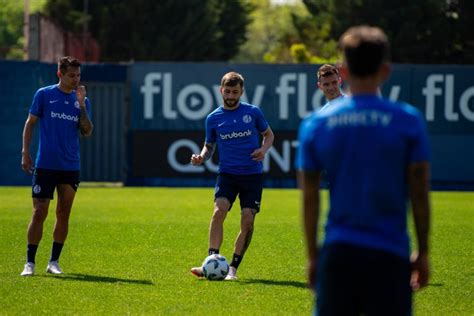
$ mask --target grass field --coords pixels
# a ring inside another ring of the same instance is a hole
[[[0,187],[0,315],[65,314],[106,314],[257,315],[309,315],[313,306],[313,297],[305,282],[305,261],[299,210],[299,193],[295,190],[265,189],[261,212],[257,217],[253,241],[240,268],[238,281],[211,282],[195,278],[189,271],[191,267],[200,264],[207,253],[207,236],[213,196],[213,189],[139,188],[81,188],[78,193],[71,219],[70,232],[61,257],[61,266],[66,273],[61,276],[48,275],[44,272],[49,257],[54,219],[54,203],[52,203],[37,256],[37,273],[35,277],[25,278],[19,276],[25,260],[26,245],[25,236],[31,213],[30,187]],[[432,278],[428,287],[415,295],[415,315],[473,315],[474,256],[473,251],[474,211],[474,193],[438,192],[432,194],[433,215],[432,236]],[[239,212],[233,208],[226,221],[222,254],[231,259],[234,239],[239,229]]]

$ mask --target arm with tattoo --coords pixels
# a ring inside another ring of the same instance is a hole
[[[214,153],[215,152],[216,144],[214,143],[205,143],[200,155],[203,157],[204,161],[206,161],[210,159]]]
[[[200,165],[212,157],[216,147],[216,143],[205,143],[202,149],[200,154],[193,154],[191,157],[191,164],[194,165]]]
[[[82,136],[87,137],[91,136],[92,134],[93,129],[93,125],[86,110],[86,107],[81,106],[80,109],[79,128],[79,130]]]
[[[80,116],[78,126],[81,135],[85,137],[88,137],[92,135],[93,127],[93,125],[88,115],[86,107],[86,90],[84,86],[80,85],[76,87],[76,96],[78,103],[79,101]]]

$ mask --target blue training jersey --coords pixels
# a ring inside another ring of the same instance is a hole
[[[329,101],[320,108],[320,111],[324,111],[326,110],[334,104],[339,102],[347,96],[343,94],[340,95],[340,96],[334,99]]]
[[[408,191],[406,175],[409,163],[429,161],[429,143],[424,120],[417,109],[407,104],[391,102],[374,95],[361,95],[341,99],[338,103],[324,111],[314,113],[303,121],[300,126],[297,165],[299,169],[307,171],[319,171],[326,170],[326,177],[331,184],[330,191],[330,207],[326,228],[325,243],[343,242],[365,247],[385,250],[403,257],[409,257],[409,240],[406,227]]]
[[[262,162],[253,161],[251,155],[254,150],[261,147],[260,138],[260,133],[264,132],[269,126],[261,111],[257,106],[241,102],[236,110],[228,110],[220,106],[208,115],[206,119],[206,143],[216,143],[219,156],[219,172],[223,173],[238,174],[256,174],[264,172]]]
[[[35,167],[40,168],[59,170],[80,170],[80,155],[79,132],[78,128],[80,113],[79,104],[76,98],[76,92],[65,93],[60,90],[58,84],[53,85],[41,88],[35,93],[29,113],[40,118],[40,138]],[[85,100],[86,106],[89,116],[91,111],[90,101],[86,98]]]

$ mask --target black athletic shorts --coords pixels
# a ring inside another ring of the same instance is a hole
[[[224,173],[220,173],[217,178],[215,189],[215,199],[225,197],[231,204],[231,208],[238,194],[239,197],[241,209],[246,208],[254,209],[259,213],[263,187],[263,174],[239,175]]]
[[[316,292],[317,292],[316,315],[320,316],[333,315],[398,315],[412,315],[412,290],[410,285],[411,269],[409,259],[398,256],[389,252],[341,243],[336,243],[329,245],[325,245],[320,252],[318,266]]]
[[[53,199],[53,195],[54,191],[58,184],[69,184],[76,192],[80,183],[79,179],[80,171],[67,171],[36,168],[33,174],[32,181],[32,198],[42,198]]]

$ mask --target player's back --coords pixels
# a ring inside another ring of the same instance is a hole
[[[315,144],[317,155],[327,173],[327,178],[330,184],[330,212],[327,228],[327,241],[345,241],[392,251],[402,255],[408,254],[408,238],[406,234],[406,205],[407,193],[406,177],[408,164],[412,161],[425,158],[426,144],[418,144],[423,137],[424,127],[418,111],[409,105],[387,101],[373,95],[363,95],[344,99],[336,107],[321,114],[321,124],[317,125]]]

